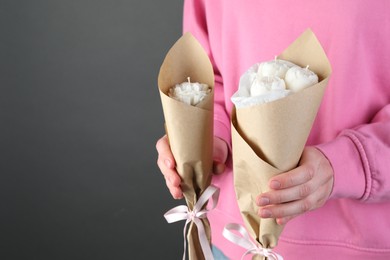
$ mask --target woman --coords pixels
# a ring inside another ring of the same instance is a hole
[[[283,173],[269,180],[270,192],[258,195],[259,216],[263,218],[276,218],[278,223],[285,226],[275,251],[288,259],[390,259],[390,72],[390,1],[336,0],[298,1],[280,0],[269,1],[253,0],[240,1],[226,0],[186,0],[184,6],[184,31],[190,31],[201,43],[208,53],[213,64],[215,75],[215,118],[214,129],[215,137],[214,152],[215,166],[213,183],[221,189],[219,206],[208,215],[212,227],[213,243],[224,256],[216,259],[240,259],[245,250],[231,243],[222,237],[222,228],[228,223],[242,223],[234,193],[231,160],[229,149],[231,142],[229,114],[232,109],[230,98],[237,89],[240,76],[253,64],[271,59],[283,50],[308,27],[312,29],[321,43],[331,63],[333,72],[319,111],[298,167],[291,171]],[[156,143],[159,155],[158,164],[167,181],[167,185],[174,198],[181,198],[180,180],[174,168],[175,163],[165,136]]]

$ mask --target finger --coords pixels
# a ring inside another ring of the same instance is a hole
[[[256,202],[257,206],[264,206],[272,204],[281,204],[287,202],[293,201],[306,198],[308,196],[312,193],[314,188],[311,182],[308,182],[301,185],[296,186],[288,189],[272,191],[264,193],[260,195],[256,198]]]
[[[174,157],[171,151],[168,140],[167,135],[164,135],[163,137],[158,140],[156,144],[156,148],[158,152],[159,156],[159,160],[163,161],[164,163],[169,168],[173,169],[175,166],[175,162]]]
[[[293,215],[295,216],[290,216],[282,218],[277,218],[276,221],[278,225],[283,225],[287,224],[290,220],[297,216],[298,215]]]
[[[282,187],[289,186],[285,188],[275,189],[268,192],[261,194],[257,199],[258,206],[264,206],[270,204],[278,204],[296,200],[302,199],[308,196],[316,191],[320,187],[326,185],[331,189],[332,176],[323,171],[319,170],[317,172],[314,176],[309,175],[310,170],[310,166],[301,166],[282,175],[284,176],[277,176],[282,184],[283,183]],[[278,179],[274,177],[273,180]],[[273,184],[271,180],[271,185]]]
[[[300,200],[293,201],[281,204],[271,205],[266,206],[259,209],[258,213],[260,217],[265,218],[282,218],[294,216],[301,214],[319,207],[323,205],[326,200],[327,196],[327,189],[325,186],[321,186],[321,187],[317,189],[315,193],[313,193],[305,198]]]
[[[292,170],[278,175],[270,179],[269,186],[272,189],[283,189],[291,187],[302,184],[306,182],[307,182],[313,178],[315,171],[311,167],[307,166],[300,166]]]
[[[176,187],[179,187],[181,180],[175,169],[175,161],[169,145],[167,136],[165,134],[163,137],[158,140],[156,144],[156,148],[159,154],[158,158],[157,163],[161,171],[164,176],[170,183]]]
[[[172,169],[168,167],[164,161],[164,160],[159,157],[157,163],[160,169],[162,174],[163,174],[165,179],[171,184],[176,187],[179,187],[181,181],[180,177],[175,169]]]
[[[175,199],[179,199],[183,197],[182,191],[180,186],[181,180],[178,174],[175,169],[175,161],[172,152],[171,152],[167,136],[165,135],[157,141],[156,146],[159,155],[158,158],[157,163],[166,181],[166,184],[171,194]]]
[[[280,204],[297,200],[301,200],[307,197],[316,192],[320,194],[325,194],[324,187],[328,187],[328,193],[330,193],[332,185],[330,183],[331,179],[324,175],[320,174],[306,182],[299,185],[288,188],[277,190],[273,190],[261,194],[256,198],[256,202],[258,206],[264,206],[274,204]],[[330,195],[327,195],[326,197],[326,198]]]
[[[181,199],[183,197],[182,190],[178,187],[174,186],[167,180],[166,179],[166,184],[171,194],[174,199]]]
[[[228,155],[228,146],[226,142],[220,138],[216,137],[214,137],[213,153],[213,157],[214,161],[221,163],[225,163],[227,159]]]
[[[178,199],[182,198],[182,191],[180,186],[181,180],[179,176],[176,171],[168,168],[163,168],[165,167],[164,164],[160,167],[162,167],[162,172],[164,177],[166,181],[166,185],[168,188],[173,198]]]
[[[321,185],[317,180],[313,179],[308,182],[289,188],[278,190],[273,190],[261,194],[256,198],[256,202],[258,206],[264,206],[272,204],[280,204],[297,200],[303,199],[315,192],[316,188]]]
[[[282,218],[301,214],[311,209],[311,205],[309,200],[305,199],[305,200],[296,201],[283,204],[273,205],[264,207],[259,209],[258,213],[261,218]]]

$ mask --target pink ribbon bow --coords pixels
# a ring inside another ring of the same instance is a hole
[[[164,214],[164,216],[168,223],[171,223],[183,220],[186,220],[183,233],[184,239],[184,247],[183,260],[185,259],[186,253],[186,235],[187,225],[192,221],[194,222],[198,230],[198,234],[203,254],[207,260],[214,260],[213,256],[207,236],[202,222],[203,221],[199,220],[207,217],[207,213],[216,207],[218,201],[219,195],[219,189],[211,184],[203,193],[198,200],[194,206],[193,210],[191,212],[188,207],[184,205],[178,206],[170,210]],[[211,197],[212,201],[211,209],[202,209],[208,202]]]
[[[243,226],[234,223],[230,223],[225,226],[223,232],[223,236],[228,240],[235,244],[236,244],[248,250],[241,256],[241,260],[247,255],[251,254],[254,255],[258,255],[266,257],[272,260],[283,260],[282,256],[272,251],[272,249],[264,248],[259,245],[255,243],[250,239],[249,235]],[[235,231],[241,234],[240,236],[231,231]]]

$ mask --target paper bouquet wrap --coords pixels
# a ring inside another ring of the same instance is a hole
[[[255,202],[258,195],[269,190],[268,185],[270,178],[278,174],[295,168],[299,161],[322,99],[331,71],[329,62],[320,44],[311,30],[307,30],[281,54],[277,58],[289,61],[303,67],[309,64],[311,69],[319,76],[319,82],[312,86],[272,102],[232,110],[232,136],[234,171],[234,185],[239,206],[246,228],[252,237],[264,248],[274,248],[282,231],[283,227],[277,224],[275,219],[263,219],[258,216],[258,207]]]
[[[206,189],[211,184],[211,179],[213,159],[212,155],[213,151],[213,103],[214,75],[211,63],[207,55],[200,44],[190,33],[186,33],[177,41],[167,54],[159,72],[158,83],[164,114],[166,131],[168,136],[170,147],[176,162],[176,169],[181,178],[181,187],[189,210],[192,211],[199,198]],[[187,80],[188,76],[194,82],[199,82],[208,85],[211,89],[210,93],[196,106],[189,105],[169,97],[169,92],[170,88]],[[187,237],[188,243],[188,254],[190,259],[194,260],[205,259],[200,244],[197,227],[192,220],[189,224]],[[209,221],[205,218],[200,218],[202,223],[209,243],[211,238]]]

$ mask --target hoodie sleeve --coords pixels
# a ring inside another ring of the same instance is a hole
[[[191,32],[194,36],[201,44],[207,53],[212,63],[215,77],[214,96],[214,135],[226,141],[231,148],[230,133],[230,119],[226,110],[224,96],[223,81],[218,68],[214,60],[208,34],[207,21],[207,16],[204,1],[194,1],[186,0],[184,3],[183,26],[183,32]]]
[[[372,202],[381,202],[390,199],[390,104],[381,109],[369,124],[362,125],[355,128],[342,131],[339,136],[332,141],[328,143],[317,146],[330,161],[334,170],[335,177],[333,191],[330,198],[349,198]]]

